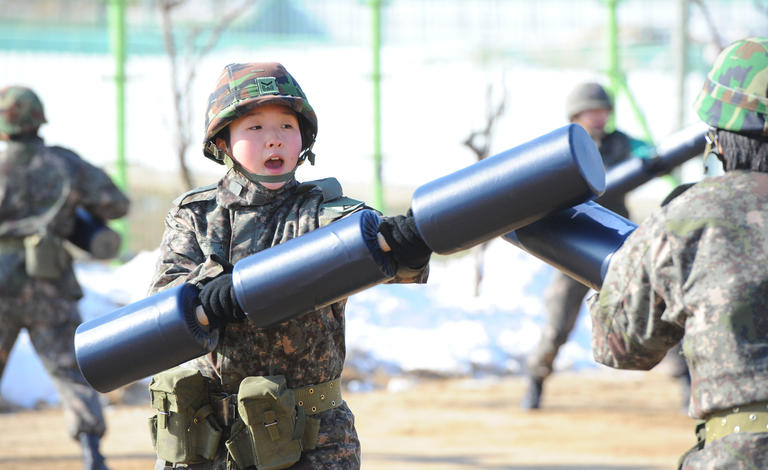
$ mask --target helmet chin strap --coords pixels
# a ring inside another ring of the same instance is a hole
[[[230,156],[225,153],[224,157],[224,161],[229,170],[233,168],[249,180],[255,183],[269,183],[286,182],[294,178],[296,168],[289,172],[284,174],[274,175],[262,175],[250,172],[243,167]]]

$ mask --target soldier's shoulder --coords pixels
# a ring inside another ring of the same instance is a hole
[[[296,187],[296,193],[302,193],[310,191],[318,191],[322,193],[324,203],[336,200],[343,197],[343,190],[341,185],[337,179],[332,177],[304,182],[300,184]]]
[[[364,201],[362,201],[345,196],[342,196],[330,201],[325,201],[320,205],[324,210],[337,211],[342,213],[367,207]]]
[[[339,182],[334,178],[324,178],[324,179],[305,182],[299,185],[296,192],[314,191],[318,191],[322,193],[322,201],[319,208],[319,220],[321,227],[329,223],[359,210],[367,208],[365,202],[345,196],[342,188]]]
[[[51,155],[64,160],[71,165],[78,165],[84,161],[76,152],[68,148],[60,146],[54,145],[50,146],[46,145],[44,147],[46,154]]]
[[[45,145],[46,149],[59,155],[65,156],[67,157],[80,159],[80,156],[73,150],[66,147],[61,146],[57,145]]]
[[[211,183],[211,184],[195,188],[184,193],[175,199],[172,203],[174,207],[181,207],[195,202],[208,201],[214,200],[216,197],[217,183]]]

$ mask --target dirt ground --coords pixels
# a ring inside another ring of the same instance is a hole
[[[525,391],[522,377],[480,380],[456,379],[394,379],[390,388],[400,391],[345,392],[345,398],[356,415],[358,431],[363,447],[363,469],[430,469],[453,470],[483,469],[538,470],[641,470],[674,469],[679,455],[693,444],[693,421],[681,412],[678,384],[666,374],[597,370],[588,372],[556,374],[547,382],[541,410],[525,412],[516,406]],[[62,410],[53,408],[37,411],[25,411],[0,414],[0,469],[81,469],[79,447],[67,438]],[[152,413],[147,405],[115,405],[107,408],[108,432],[102,447],[112,470],[152,469],[154,457],[148,435],[147,418]]]

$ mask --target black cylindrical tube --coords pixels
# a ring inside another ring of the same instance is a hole
[[[604,197],[608,198],[613,195],[626,194],[656,177],[670,172],[675,168],[695,157],[702,154],[706,146],[705,134],[708,128],[705,124],[699,123],[685,128],[665,138],[656,149],[656,158],[652,159],[631,158],[616,165],[606,172],[606,185]]]
[[[233,272],[233,283],[237,300],[248,316],[249,321],[259,327],[267,327],[323,307],[362,290],[390,279],[394,276],[394,268],[379,247],[377,241],[377,231],[380,219],[374,211],[363,210],[296,238],[246,257],[235,264]]]
[[[532,222],[551,212],[589,200],[602,193],[605,186],[605,175],[601,157],[593,141],[580,125],[570,124],[519,146],[483,160],[463,169],[423,185],[416,189],[411,202],[411,207],[418,230],[429,247],[437,253],[447,254],[466,249]]]
[[[218,329],[207,333],[195,319],[195,308],[197,304],[197,288],[190,284],[183,284],[168,289],[152,296],[81,324],[76,330],[74,341],[76,358],[80,369],[87,382],[97,391],[105,393],[127,384],[175,366],[213,350],[218,342]]]
[[[73,231],[67,239],[80,248],[88,252],[96,259],[108,259],[116,257],[118,255],[121,243],[121,239],[119,234],[111,229],[102,221],[95,217],[86,210],[81,207],[77,207],[75,214],[75,222]]]
[[[635,223],[593,202],[589,201],[549,215],[533,223],[502,236],[507,241],[521,248],[589,287],[599,290],[609,265],[613,253],[619,249],[626,239],[637,227]]]

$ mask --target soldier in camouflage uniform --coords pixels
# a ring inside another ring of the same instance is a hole
[[[588,301],[592,317],[592,347],[595,360],[611,367],[629,369],[649,369],[661,360],[666,351],[682,340],[683,352],[692,377],[689,416],[701,420],[697,427],[698,445],[681,458],[681,469],[768,469],[768,277],[768,78],[768,38],[758,37],[736,41],[723,50],[716,60],[694,105],[701,119],[713,127],[708,135],[715,153],[722,162],[726,174],[701,181],[649,216],[614,254],[601,291]]]
[[[217,184],[191,191],[178,199],[167,217],[160,257],[150,294],[187,281],[201,288],[200,299],[208,317],[224,328],[215,352],[181,366],[199,370],[211,381],[211,391],[231,402],[246,377],[284,375],[288,388],[298,391],[333,386],[338,390],[345,357],[345,300],[269,328],[259,329],[248,322],[233,295],[231,265],[252,254],[295,238],[366,207],[364,203],[343,196],[335,179],[299,184],[293,172],[306,159],[314,163],[312,148],[317,131],[317,116],[295,79],[279,63],[228,64],[209,99],[203,155],[230,168]],[[314,414],[307,406],[303,412],[321,420],[314,450],[303,450],[298,461],[288,464],[297,469],[352,469],[360,467],[360,444],[356,434],[352,412],[340,398],[331,408]],[[392,257],[398,268],[394,282],[426,282],[430,251],[420,238],[410,215],[384,218],[379,230],[392,249]],[[239,468],[224,443],[230,435],[233,420],[216,404],[217,421],[224,431],[214,460],[188,463],[158,460],[157,468],[190,468],[213,469]]]
[[[0,132],[7,143],[6,149],[0,153],[0,317],[4,321],[0,333],[0,375],[4,369],[11,350],[21,329],[26,328],[37,353],[56,386],[68,418],[70,435],[82,443],[86,469],[105,469],[98,445],[106,429],[98,394],[87,385],[76,364],[73,342],[74,333],[81,320],[77,303],[83,294],[73,272],[72,261],[62,242],[72,233],[75,221],[75,211],[78,205],[102,220],[123,217],[127,212],[130,203],[103,171],[87,163],[71,151],[60,147],[46,146],[38,134],[38,127],[46,122],[41,101],[33,91],[25,87],[13,86],[0,90]]]
[[[520,406],[524,409],[539,409],[544,380],[552,373],[553,364],[560,348],[567,340],[574,327],[583,301],[589,288],[560,271],[554,271],[553,278],[545,293],[545,305],[548,316],[538,344],[527,360],[527,389]],[[649,149],[647,144],[632,138],[620,131],[606,132],[605,127],[613,107],[612,100],[600,84],[590,82],[577,85],[566,98],[566,113],[569,120],[584,127],[595,142],[601,154],[604,165],[608,169],[634,156],[642,157],[647,156]],[[625,217],[629,216],[623,195],[615,195],[609,199],[601,198],[597,200],[603,206]]]

